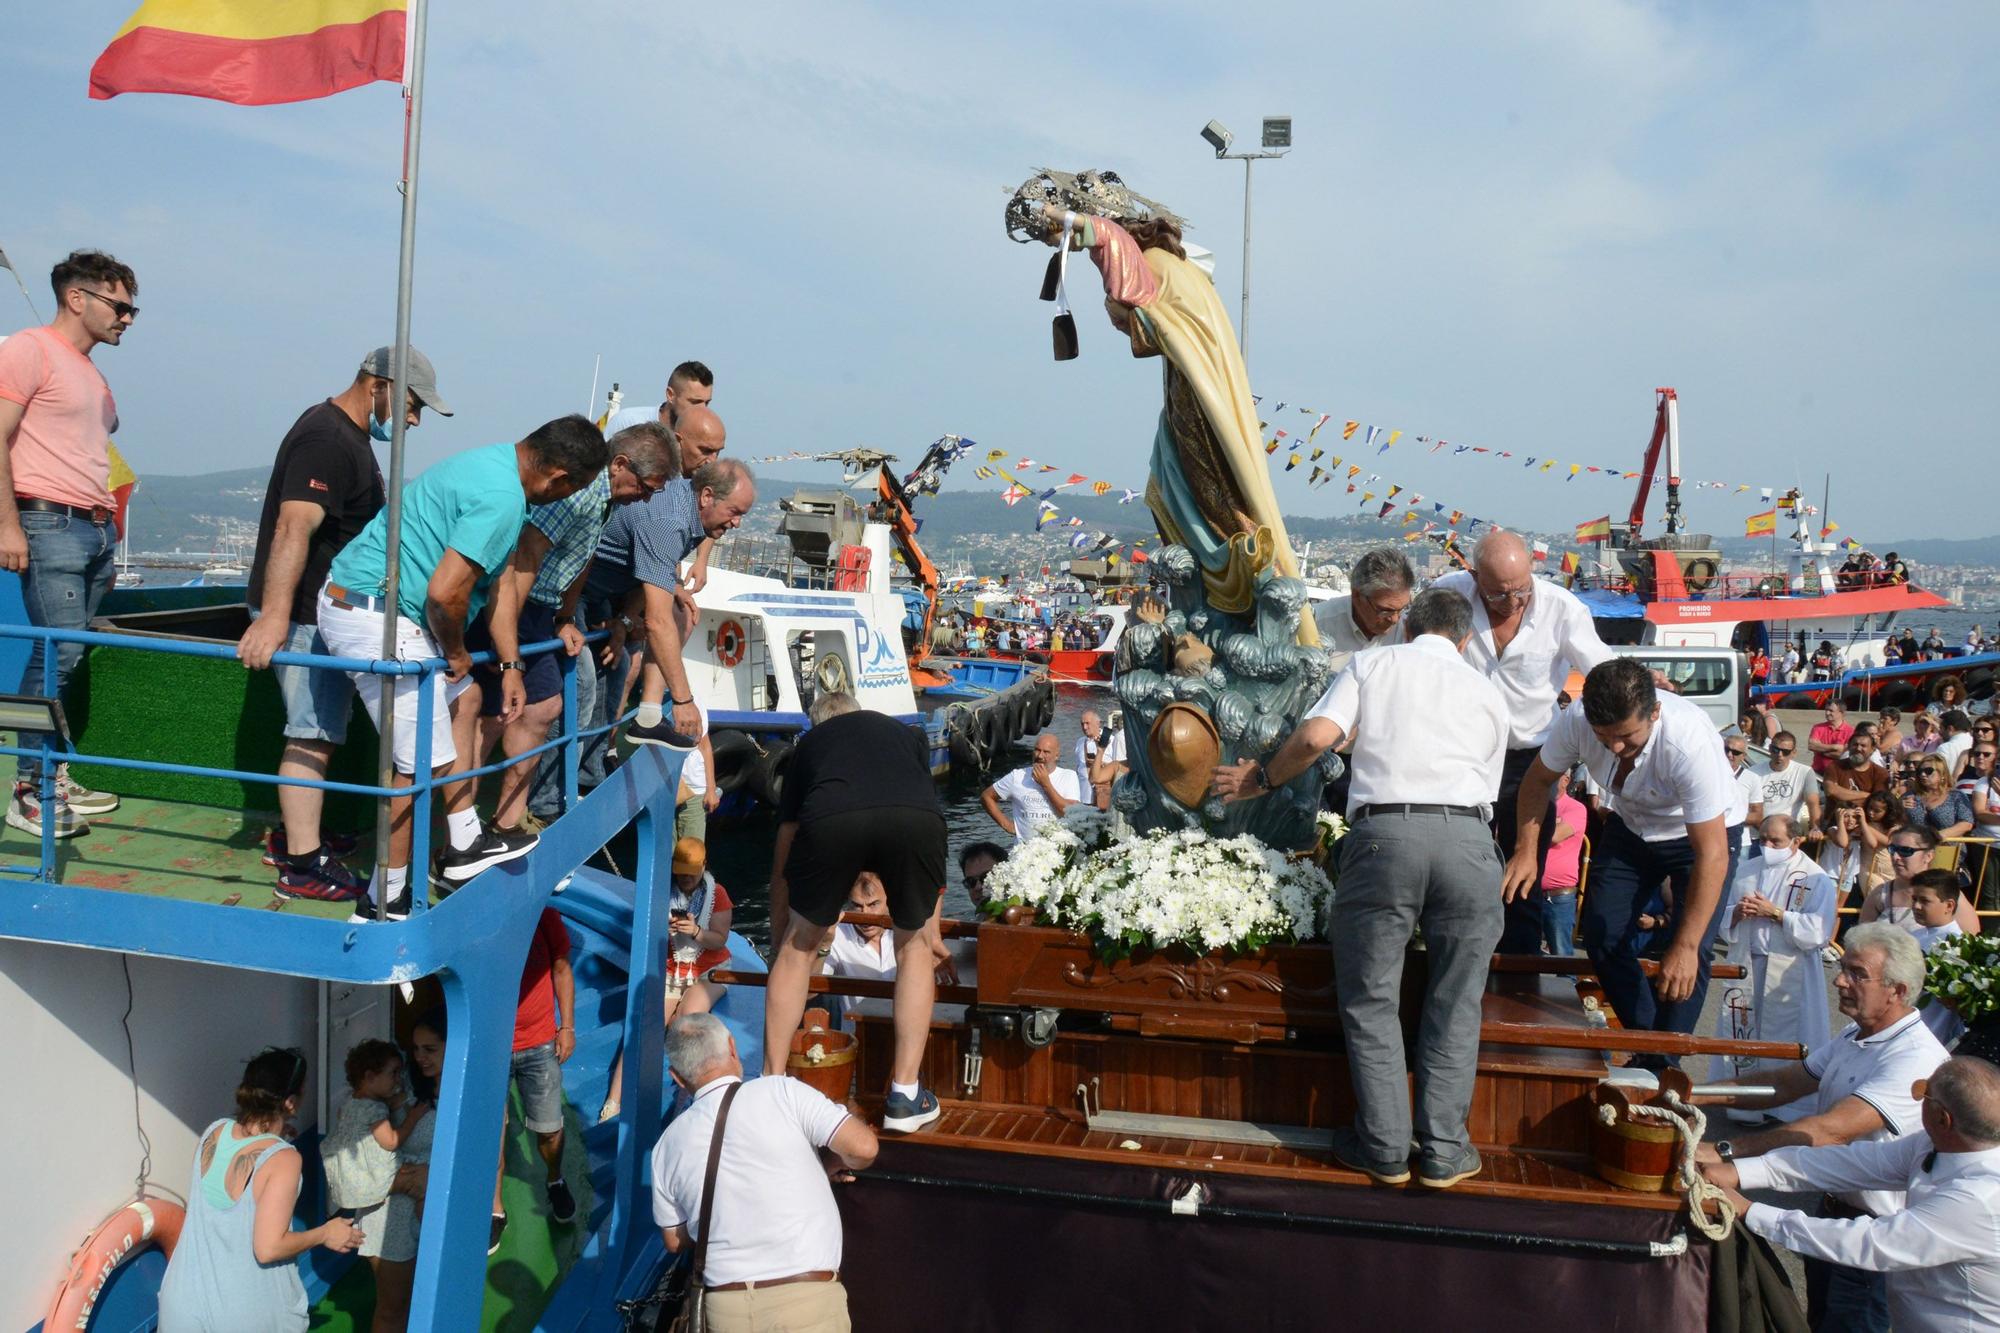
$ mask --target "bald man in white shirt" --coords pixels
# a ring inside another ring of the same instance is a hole
[[[1341,844],[1341,878],[1330,929],[1342,1026],[1357,1109],[1354,1127],[1336,1130],[1333,1147],[1339,1161],[1387,1186],[1409,1181],[1412,1130],[1419,1145],[1419,1183],[1445,1189],[1482,1169],[1466,1126],[1475,1080],[1483,995],[1492,950],[1500,935],[1499,861],[1488,826],[1508,729],[1501,693],[1459,655],[1471,632],[1471,610],[1460,594],[1434,588],[1419,595],[1407,611],[1408,643],[1360,651],[1273,756],[1216,769],[1213,789],[1226,800],[1260,796],[1296,777],[1349,734],[1354,736],[1348,836]],[[1416,1059],[1417,1105],[1413,1119],[1400,1014],[1401,975],[1409,940],[1419,924],[1425,936],[1428,970]]]
[[[1464,595],[1473,608],[1473,634],[1463,656],[1499,688],[1508,708],[1510,732],[1495,813],[1494,833],[1504,857],[1516,850],[1516,812],[1519,786],[1559,716],[1558,697],[1572,672],[1585,672],[1614,656],[1598,635],[1588,609],[1573,593],[1551,582],[1534,578],[1532,557],[1520,538],[1509,531],[1492,531],[1476,545],[1471,569],[1442,576],[1432,585]],[[1508,903],[1500,952],[1539,954],[1541,950],[1541,892],[1536,886],[1522,899]],[[1545,859],[1554,820],[1545,818],[1538,826],[1537,863]]]
[[[1732,879],[1748,802],[1732,771],[1721,737],[1699,706],[1657,689],[1653,672],[1634,658],[1612,658],[1589,671],[1578,705],[1564,711],[1520,784],[1516,816],[1521,837],[1506,867],[1504,890],[1509,903],[1523,899],[1538,881],[1534,838],[1541,838],[1555,782],[1580,762],[1605,793],[1609,814],[1593,847],[1589,891],[1583,905],[1582,939],[1619,1020],[1628,1029],[1692,1033],[1701,1013],[1724,890]],[[1672,885],[1677,923],[1655,985],[1649,987],[1638,963],[1644,934],[1638,924],[1652,894],[1665,881]],[[1641,1056],[1636,1062],[1655,1066],[1674,1062],[1673,1057]]]

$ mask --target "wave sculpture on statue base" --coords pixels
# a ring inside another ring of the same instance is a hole
[[[1074,359],[1080,345],[1067,294],[1069,252],[1086,251],[1102,278],[1105,312],[1135,357],[1158,357],[1162,364],[1162,406],[1155,429],[1145,498],[1164,546],[1149,566],[1168,591],[1120,640],[1115,683],[1126,726],[1128,773],[1114,789],[1115,806],[1136,830],[1199,828],[1222,837],[1248,832],[1283,850],[1309,849],[1323,785],[1341,771],[1342,760],[1330,753],[1274,796],[1225,806],[1207,795],[1209,774],[1217,763],[1268,755],[1293,728],[1330,676],[1272,484],[1255,405],[1233,328],[1208,273],[1187,255],[1180,218],[1131,189],[1112,171],[1041,171],[1021,184],[1006,208],[1008,235],[1055,246],[1041,295],[1057,303],[1056,359]]]

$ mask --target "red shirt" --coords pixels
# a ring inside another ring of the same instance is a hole
[[[730,952],[726,943],[723,947],[702,952],[694,962],[694,969],[698,974],[727,965],[730,960]],[[714,914],[733,911],[733,902],[722,885],[711,878],[709,882],[713,885],[714,903],[710,910],[711,924]],[[672,911],[690,910],[691,902],[676,890],[672,896]],[[683,937],[669,934],[666,947],[670,960],[675,946]]]
[[[1854,728],[1852,724],[1843,724],[1838,727],[1828,723],[1822,722],[1813,726],[1809,733],[1809,742],[1845,747],[1852,735]],[[1838,757],[1814,753],[1811,758],[1811,766],[1816,774],[1823,777]]]
[[[513,1049],[519,1051],[554,1042],[557,1032],[557,1021],[553,969],[556,959],[567,959],[571,946],[571,939],[559,914],[553,908],[545,908],[537,922],[529,947],[518,999]]]

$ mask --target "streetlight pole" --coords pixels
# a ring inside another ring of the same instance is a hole
[[[1291,148],[1291,119],[1287,117],[1266,117],[1263,122],[1263,151],[1229,152],[1234,136],[1218,122],[1212,120],[1201,133],[1214,149],[1219,160],[1242,160],[1245,168],[1243,246],[1239,324],[1238,328],[1240,352],[1247,364],[1248,346],[1248,316],[1250,300],[1250,262],[1252,219],[1252,168],[1255,160],[1282,158]]]

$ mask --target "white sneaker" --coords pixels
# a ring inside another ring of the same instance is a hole
[[[42,832],[42,818],[41,803],[36,784],[17,782],[6,810],[5,821],[7,825],[39,838]],[[87,833],[90,827],[58,794],[55,802],[54,836],[59,839],[74,837]]]
[[[76,813],[87,816],[108,814],[118,809],[122,801],[116,794],[91,790],[71,778],[69,763],[63,762],[58,765],[56,788],[57,795]]]

